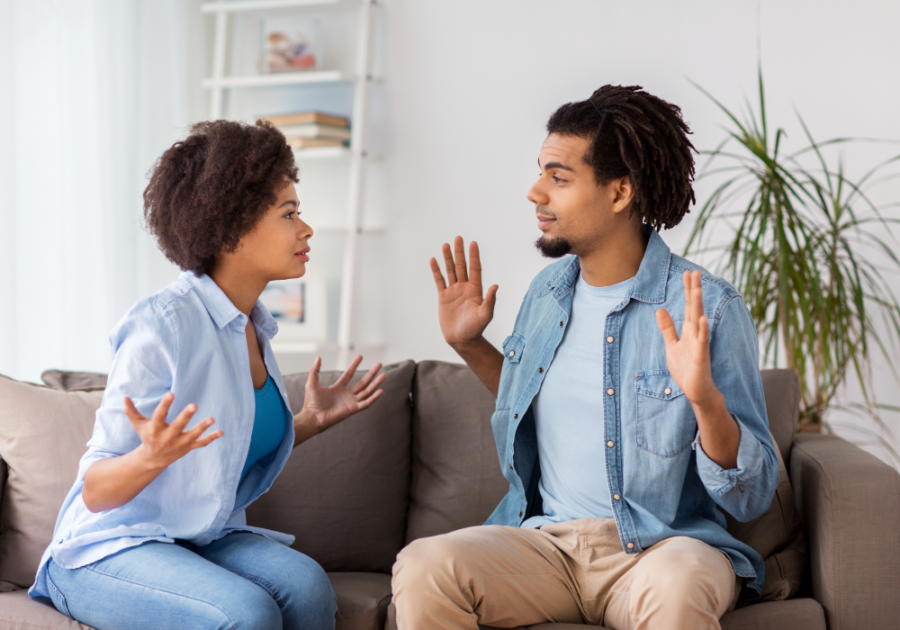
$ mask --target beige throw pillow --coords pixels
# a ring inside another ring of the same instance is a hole
[[[0,506],[0,581],[27,587],[32,584],[41,556],[51,540],[58,512],[76,476],[80,458],[86,450],[86,444],[92,433],[95,414],[101,403],[102,391],[68,393],[3,377],[0,381],[0,456],[8,466],[7,481]]]

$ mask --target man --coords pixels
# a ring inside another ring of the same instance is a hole
[[[400,629],[475,629],[479,626],[510,627],[546,622],[602,624],[615,629],[719,628],[719,618],[739,601],[759,596],[765,575],[762,557],[727,533],[722,508],[743,522],[755,518],[769,507],[779,476],[758,366],[758,340],[747,307],[732,285],[670,252],[656,231],[678,225],[694,199],[692,146],[679,108],[634,87],[608,86],[598,89],[587,101],[565,104],[551,116],[539,157],[540,177],[528,193],[543,234],[535,245],[545,256],[562,259],[547,267],[533,280],[501,354],[481,335],[492,317],[497,286],[482,295],[480,253],[471,242],[468,271],[461,237],[443,247],[447,282],[434,258],[431,265],[439,295],[439,320],[444,337],[498,399],[492,422],[500,463],[511,489],[484,525],[416,541],[399,553],[392,584]]]

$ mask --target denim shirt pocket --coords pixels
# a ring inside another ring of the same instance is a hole
[[[501,378],[496,407],[496,410],[509,409],[512,404],[515,394],[513,390],[515,387],[516,379],[512,377],[510,370],[515,370],[518,366],[524,353],[524,340],[517,332],[507,338],[502,345],[504,358],[503,371],[505,378]]]
[[[696,432],[696,423],[689,401],[667,370],[657,370],[637,373],[635,385],[637,415],[636,428],[636,444],[642,449],[659,456],[668,458],[673,457],[690,447]]]

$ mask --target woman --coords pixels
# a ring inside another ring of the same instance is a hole
[[[347,386],[362,357],[357,357],[335,385],[324,389],[318,383],[319,358],[310,370],[303,410],[293,417],[269,342],[278,327],[258,298],[269,281],[303,276],[313,230],[298,217],[297,168],[284,136],[271,125],[214,121],[194,125],[188,138],[169,147],[156,164],[144,196],[145,219],[166,257],[184,270],[177,281],[134,306],[111,332],[113,362],[101,407],[75,482],[61,509],[52,542],[43,557],[31,595],[49,597],[59,612],[99,629],[186,628],[333,628],[337,602],[326,574],[315,561],[289,547],[293,537],[246,525],[245,508],[270,487],[295,446],[371,404],[381,395],[379,363],[353,388]]]

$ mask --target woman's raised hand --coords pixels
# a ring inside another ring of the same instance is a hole
[[[298,443],[316,433],[320,433],[350,416],[369,407],[384,393],[378,388],[387,376],[383,373],[378,374],[383,364],[378,363],[372,367],[360,381],[352,387],[347,387],[363,358],[358,355],[337,381],[329,387],[322,387],[319,381],[319,374],[321,366],[321,357],[317,358],[310,370],[306,386],[303,410],[295,419],[295,427]]]
[[[125,412],[131,423],[141,440],[141,444],[136,450],[151,468],[161,470],[182,457],[192,450],[206,446],[223,435],[223,431],[216,431],[203,436],[203,432],[215,422],[212,418],[207,418],[189,430],[184,430],[197,410],[196,404],[189,404],[176,418],[171,424],[166,422],[166,418],[175,396],[170,392],[165,394],[150,419],[141,415],[129,398],[125,397]]]
[[[431,258],[430,265],[438,292],[439,321],[442,332],[448,344],[455,346],[478,340],[492,319],[498,285],[493,285],[483,294],[479,248],[475,241],[471,242],[469,248],[470,267],[467,271],[463,238],[458,236],[454,239],[454,250],[451,254],[450,245],[445,243],[442,248],[447,276],[446,283],[436,259]]]

